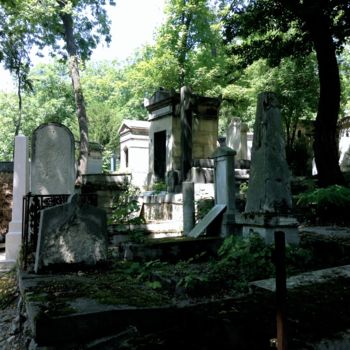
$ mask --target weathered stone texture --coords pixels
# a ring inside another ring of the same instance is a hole
[[[31,183],[31,192],[34,194],[73,194],[75,182],[75,166],[74,143],[74,138],[70,130],[63,125],[55,123],[48,123],[40,126],[33,132],[32,143]]]
[[[69,203],[57,206],[43,210],[40,222],[38,242],[36,254],[35,271],[38,272],[43,267],[58,264],[75,264],[94,265],[98,262],[107,259],[107,251],[108,245],[106,223],[106,214],[104,210],[88,205],[82,205],[78,203],[76,194]]]
[[[280,112],[276,96],[272,93],[261,93],[258,98],[252,153],[252,159],[249,186],[245,211],[255,213],[268,212],[284,214],[290,211],[292,205],[290,185],[290,174],[286,160],[285,147]]]

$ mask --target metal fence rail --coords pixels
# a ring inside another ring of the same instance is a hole
[[[36,250],[39,231],[41,212],[44,209],[67,203],[70,195],[68,194],[42,195],[36,195],[29,193],[23,197],[23,211],[22,215],[23,219],[22,228],[22,253],[21,257],[22,261],[22,268],[27,269],[30,258]],[[97,194],[83,194],[79,196],[80,203],[89,204],[97,206]]]

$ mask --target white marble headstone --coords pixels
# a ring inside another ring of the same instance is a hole
[[[75,181],[75,164],[74,141],[73,135],[69,129],[63,125],[55,123],[48,123],[40,126],[34,130],[32,138],[31,184],[31,190],[32,194],[40,194],[44,195],[53,194],[73,194]]]

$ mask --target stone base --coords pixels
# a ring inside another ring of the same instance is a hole
[[[242,233],[243,237],[247,237],[254,232],[258,233],[265,241],[268,245],[274,242],[274,231],[282,231],[285,233],[285,237],[286,243],[291,244],[299,244],[299,237],[298,224],[297,220],[293,217],[274,216],[261,214],[251,215],[244,217],[243,213],[241,225],[243,225],[242,229]]]
[[[21,231],[15,232],[13,232],[9,231],[6,235],[5,246],[5,250],[6,260],[15,261],[16,261],[19,255],[20,247],[21,247],[22,235]]]

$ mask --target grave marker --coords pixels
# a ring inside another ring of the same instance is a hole
[[[78,195],[72,195],[68,203],[49,208],[43,210],[40,220],[39,232],[34,269],[37,274],[43,268],[51,265],[74,264],[94,265],[98,262],[103,261],[107,259],[108,240],[107,235],[107,221],[105,211],[93,206],[79,204]]]
[[[51,194],[73,194],[76,176],[74,146],[74,137],[70,130],[63,125],[55,123],[48,123],[40,126],[34,130],[32,138],[32,151],[31,174],[31,190],[32,194],[50,195]]]
[[[6,236],[5,254],[8,261],[16,261],[18,256],[21,243],[22,227],[22,219],[23,197],[28,191],[29,183],[29,177],[28,146],[28,138],[22,135],[18,135],[15,139],[14,171],[13,180],[13,194],[12,215],[12,219],[9,225],[9,231]]]
[[[278,102],[276,96],[271,92],[260,93],[258,97],[252,152],[251,167],[246,206],[243,216],[243,235],[246,236],[253,232],[257,232],[264,238],[267,243],[271,243],[273,240],[274,231],[284,231],[286,235],[286,239],[288,243],[298,243],[299,239],[297,227],[299,222],[291,215],[292,201],[290,182],[291,175],[287,165],[281,118]]]

